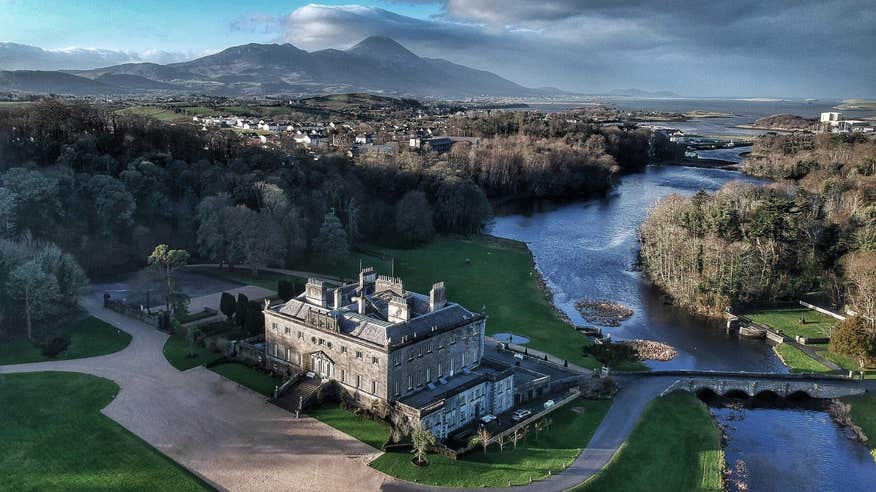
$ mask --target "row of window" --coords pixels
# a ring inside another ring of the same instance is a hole
[[[360,374],[355,374],[354,379],[355,384],[353,385],[357,389],[363,389],[364,391],[363,385],[364,379]],[[371,381],[370,393],[377,396],[378,390],[378,382],[376,379]],[[345,384],[349,384],[347,381],[346,369],[341,368],[340,381]]]
[[[322,338],[318,338],[315,336],[311,336],[310,340],[312,344],[326,347],[327,349],[331,349],[334,347],[333,343]],[[361,361],[364,357],[363,351],[359,350],[355,350],[355,357]],[[340,353],[346,355],[348,351],[346,346],[340,344],[339,349]],[[379,357],[375,356],[371,356],[371,363],[374,365],[379,365]],[[299,330],[297,333],[297,339],[304,339],[305,337],[304,333]],[[285,334],[287,335],[291,334],[290,327],[286,326],[285,329]],[[277,323],[273,323],[273,327],[274,331],[278,331]]]

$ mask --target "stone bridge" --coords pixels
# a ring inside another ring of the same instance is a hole
[[[661,396],[677,390],[687,391],[695,394],[708,390],[720,396],[770,396],[787,397],[804,394],[813,398],[831,399],[861,394],[866,391],[866,385],[862,382],[841,377],[818,376],[803,374],[784,374],[700,371],[655,371],[652,376],[678,376],[677,380],[664,391]]]

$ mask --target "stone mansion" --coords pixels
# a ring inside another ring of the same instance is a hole
[[[407,291],[401,279],[377,275],[371,267],[360,271],[358,282],[332,287],[315,278],[308,281],[304,293],[284,303],[265,308],[265,340],[267,357],[274,363],[318,374],[324,379],[333,380],[346,390],[364,407],[379,399],[386,402],[392,411],[402,412],[413,421],[419,421],[441,440],[482,415],[503,413],[514,405],[514,369],[483,360],[486,317],[447,300],[443,282],[434,284],[428,295]]]

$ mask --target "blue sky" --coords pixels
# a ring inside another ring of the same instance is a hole
[[[251,42],[271,42],[277,40],[278,33],[258,29],[242,31],[233,27],[235,23],[244,22],[251,17],[266,16],[282,17],[312,2],[255,0],[238,1],[160,0],[141,1],[119,0],[0,0],[0,41],[7,41],[53,49],[73,47],[110,49],[141,52],[152,49],[166,51],[203,52]],[[439,12],[440,4],[357,1],[357,4],[385,8],[400,14],[416,18],[426,18]],[[351,1],[319,1],[324,5],[347,5]]]
[[[361,0],[309,2],[254,0],[223,1],[181,0],[0,0],[0,69],[80,69],[143,61],[163,63],[186,60],[245,43],[289,42],[303,49],[346,48],[373,34],[391,37],[418,55],[441,58],[493,72],[529,87],[551,86],[580,92],[597,92],[620,88],[672,91],[687,96],[876,98],[876,57],[876,0],[732,0],[712,2],[699,0]]]

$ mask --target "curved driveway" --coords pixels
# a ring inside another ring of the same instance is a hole
[[[47,371],[62,371],[88,373],[113,380],[121,387],[119,394],[102,412],[217,488],[231,490],[415,490],[436,489],[396,480],[366,466],[380,452],[312,418],[296,419],[286,411],[267,403],[262,396],[201,367],[182,372],[172,367],[163,356],[162,348],[168,336],[143,323],[103,308],[99,293],[82,299],[83,306],[93,315],[131,334],[133,339],[125,350],[103,356],[81,359],[0,366],[0,374]],[[616,397],[608,414],[597,430],[589,445],[565,472],[523,488],[530,490],[564,490],[581,482],[604,466],[629,434],[648,402],[669,385],[674,378],[643,378],[631,381]]]

